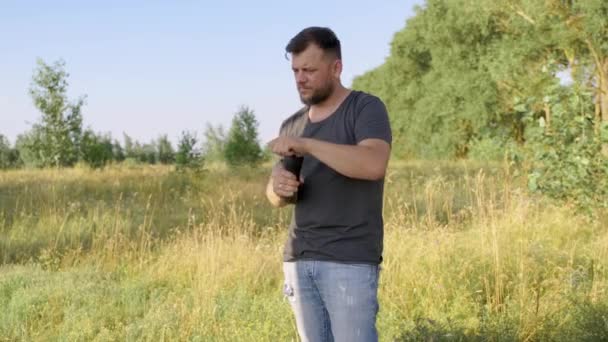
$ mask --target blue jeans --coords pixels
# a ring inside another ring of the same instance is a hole
[[[297,327],[302,342],[364,342],[377,341],[376,318],[379,308],[377,296],[379,273],[379,266],[368,264],[351,264],[311,260],[302,260],[293,262],[284,262],[283,267],[285,279],[284,293],[291,306],[294,313]]]

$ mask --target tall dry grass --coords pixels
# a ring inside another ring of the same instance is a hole
[[[1,172],[0,180],[0,340],[115,340],[296,341],[295,326],[287,303],[282,299],[281,250],[291,212],[270,208],[263,196],[268,170],[215,170],[201,174],[177,173],[165,167],[114,167],[99,172],[85,169]],[[608,228],[602,218],[581,217],[566,204],[556,204],[527,194],[509,167],[461,162],[415,162],[393,163],[386,181],[385,208],[385,258],[381,271],[379,329],[383,341],[433,340],[464,341],[597,341],[608,337],[608,296],[607,292]]]

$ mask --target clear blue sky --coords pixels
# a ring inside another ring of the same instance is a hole
[[[40,117],[27,93],[38,56],[48,63],[63,59],[69,74],[69,94],[72,99],[87,94],[87,101],[83,110],[84,124],[100,132],[109,132],[121,141],[123,132],[144,143],[166,133],[175,142],[182,130],[196,130],[200,136],[207,122],[229,126],[232,116],[242,104],[254,109],[260,124],[260,136],[262,144],[274,137],[282,120],[301,106],[291,73],[289,61],[284,59],[284,48],[289,39],[306,26],[330,26],[342,41],[344,66],[343,83],[350,87],[353,78],[383,63],[389,52],[389,45],[395,32],[404,27],[406,19],[413,15],[413,8],[424,0],[348,1],[236,1],[27,1],[7,0],[0,2],[0,130],[13,144],[17,135],[25,131]]]

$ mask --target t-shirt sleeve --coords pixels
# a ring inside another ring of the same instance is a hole
[[[374,97],[373,99],[365,103],[355,121],[355,138],[357,144],[366,139],[380,139],[385,141],[390,144],[392,143],[392,134],[388,114],[385,106],[381,100]]]
[[[282,123],[279,130],[279,136],[289,136],[289,131],[291,127],[290,128],[289,122],[286,120],[282,122]],[[272,156],[272,161],[273,159],[275,165],[281,163],[283,158],[273,153]]]
[[[303,131],[306,124],[306,108],[303,108],[284,121],[281,125],[279,135],[282,136],[287,136],[296,137],[301,136]]]
[[[282,122],[279,131],[279,136],[283,136],[296,137],[301,136],[303,130],[306,123],[306,108],[303,108]],[[273,159],[277,160],[277,163],[283,159],[279,157],[276,157]]]
[[[279,136],[287,136],[291,135],[289,133],[291,126],[291,124],[290,126],[287,120],[285,122],[284,120],[280,127],[279,132]]]

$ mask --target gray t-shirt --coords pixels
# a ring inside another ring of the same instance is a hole
[[[384,180],[372,181],[349,178],[337,172],[310,155],[305,155],[300,174],[304,181],[298,191],[293,216],[284,250],[284,261],[293,261],[303,259],[325,260],[342,262],[378,264],[382,262],[383,240],[383,228],[382,209]],[[361,141],[369,138],[382,139],[390,144],[392,140],[390,125],[386,108],[379,98],[359,91],[352,91],[335,112],[327,118],[319,122],[309,122],[306,108],[299,111],[286,120],[281,127],[281,135],[300,136],[338,144],[356,145]]]

